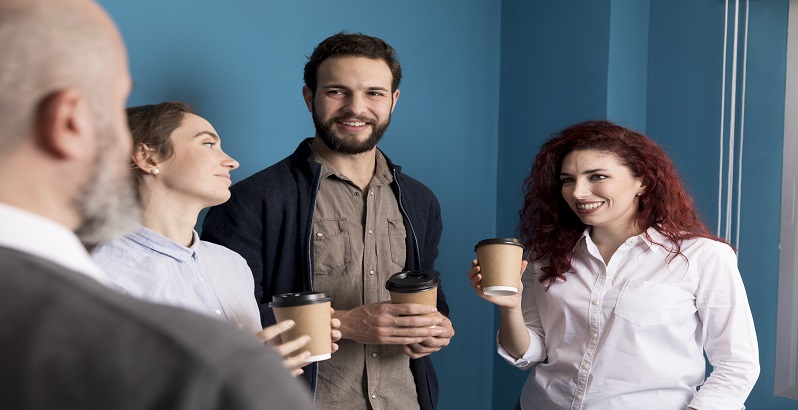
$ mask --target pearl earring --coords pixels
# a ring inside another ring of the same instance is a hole
[[[638,197],[639,197],[643,194],[639,192],[635,195]]]
[[[160,173],[158,169],[156,168],[151,171],[152,175],[158,175]]]

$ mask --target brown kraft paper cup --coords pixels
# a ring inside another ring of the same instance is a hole
[[[414,303],[437,307],[437,287],[439,283],[439,276],[437,272],[406,271],[397,273],[391,276],[386,283],[385,287],[390,293],[392,304]],[[427,315],[428,316],[435,315],[435,312]]]
[[[330,359],[331,355],[331,298],[322,292],[301,292],[284,294],[274,296],[270,305],[278,322],[290,319],[295,322],[295,326],[281,334],[283,340],[291,340],[307,334],[312,340],[303,348],[312,354],[304,360],[308,363]]]
[[[490,296],[505,296],[517,294],[524,248],[518,239],[512,238],[493,238],[480,241],[475,247],[482,277],[481,285],[484,293]]]

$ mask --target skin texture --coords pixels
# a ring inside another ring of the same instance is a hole
[[[634,222],[638,211],[638,194],[642,194],[645,188],[642,178],[634,177],[626,166],[621,165],[619,159],[614,155],[591,150],[579,150],[567,154],[562,161],[560,178],[562,185],[562,195],[572,210],[584,224],[592,226],[591,234],[606,263],[624,240],[641,232]]]

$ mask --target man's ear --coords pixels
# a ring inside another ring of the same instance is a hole
[[[69,88],[52,93],[44,98],[39,105],[35,119],[37,144],[44,150],[55,156],[65,159],[76,158],[87,155],[94,155],[93,146],[94,142],[93,129],[91,125],[91,116],[87,101],[79,90],[73,88]]]
[[[394,110],[398,101],[399,95],[400,95],[400,91],[398,88],[393,92],[392,97],[392,101],[391,112],[392,114]]]
[[[135,165],[140,169],[146,173],[151,173],[153,169],[157,167],[158,163],[153,153],[153,150],[149,148],[146,144],[140,144],[136,147],[135,147],[131,158]]]
[[[308,86],[303,86],[302,90],[303,98],[306,104],[307,108],[309,112],[312,112],[313,102],[314,93],[313,92]]]

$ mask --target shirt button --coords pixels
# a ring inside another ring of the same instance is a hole
[[[591,301],[592,305],[598,305],[599,303],[600,302],[596,299],[595,299]]]
[[[359,196],[360,194],[361,193],[357,191],[355,192],[354,193],[355,196]]]
[[[612,277],[610,276],[614,276],[615,274],[615,272],[613,271],[607,271],[606,275]]]
[[[374,196],[374,191],[373,190],[368,193],[372,196]]]
[[[373,352],[372,354],[371,352],[371,357],[375,358],[379,355],[375,352]]]
[[[369,229],[371,230],[368,230],[368,234],[373,234],[373,230]]]
[[[221,315],[222,312],[218,309],[213,312],[217,315]]]
[[[597,332],[591,332],[591,338],[596,339],[598,336]]]
[[[376,394],[372,394],[371,397],[372,399],[376,399],[377,397],[377,395]]]
[[[198,280],[201,282],[204,282],[205,280],[203,276],[199,276]]]
[[[373,270],[369,270],[368,273],[370,275],[374,275],[375,273],[375,271]]]
[[[577,394],[576,397],[577,400],[582,400],[583,396],[581,394]]]
[[[316,237],[320,238],[324,236],[323,233],[319,232],[317,232],[316,235]]]
[[[583,368],[581,369],[588,369],[589,365],[587,363],[583,363],[581,367]]]

